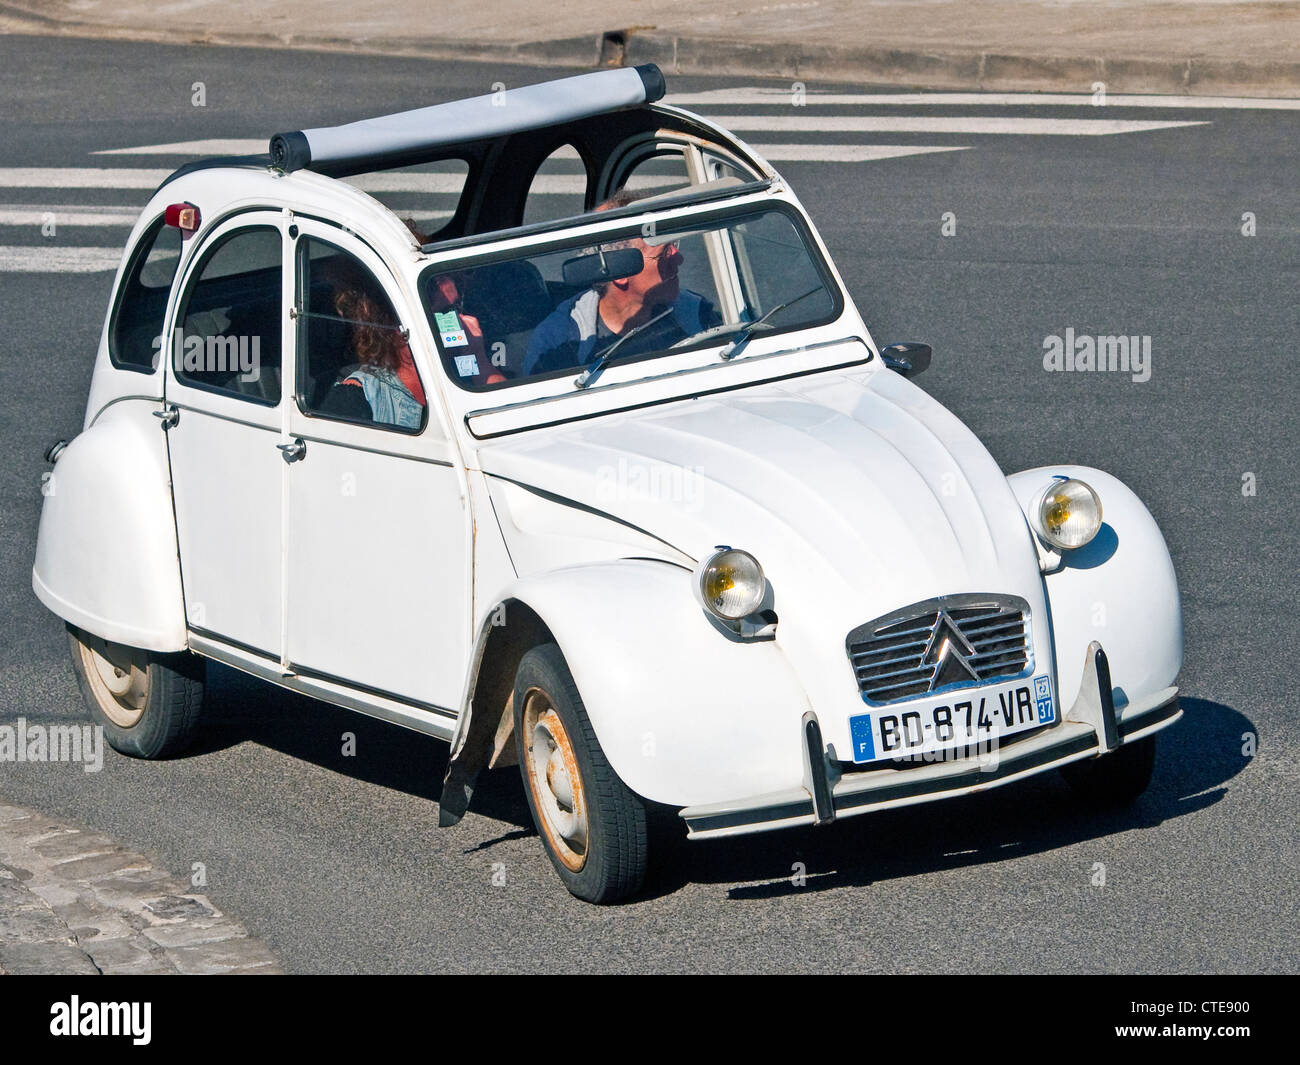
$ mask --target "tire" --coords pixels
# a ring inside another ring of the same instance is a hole
[[[1114,751],[1096,758],[1079,761],[1062,767],[1060,772],[1075,793],[1091,805],[1103,808],[1113,808],[1125,806],[1136,800],[1148,787],[1154,767],[1156,747],[1156,736],[1150,736],[1141,740],[1124,744]]]
[[[120,753],[136,758],[159,759],[171,757],[183,751],[192,741],[198,727],[204,691],[205,659],[188,652],[164,655],[112,643],[68,625],[68,633],[74,670],[84,699],[97,725],[102,726],[109,745]]]
[[[619,779],[602,752],[574,682],[558,647],[550,642],[531,649],[523,657],[517,671],[514,692],[514,722],[519,765],[529,806],[543,846],[559,877],[574,896],[592,903],[611,903],[630,896],[642,888],[648,863],[647,815],[643,802]]]

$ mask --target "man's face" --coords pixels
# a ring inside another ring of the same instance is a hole
[[[649,245],[638,237],[632,245],[642,252],[644,263],[642,271],[635,275],[613,283],[630,297],[636,298],[642,307],[674,302],[679,294],[678,272],[684,258],[676,243]]]

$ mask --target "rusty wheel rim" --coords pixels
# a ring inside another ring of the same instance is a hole
[[[78,641],[84,670],[98,704],[110,721],[122,728],[130,728],[138,723],[144,712],[148,697],[148,666],[143,653],[135,649],[108,642],[93,636],[81,635]]]
[[[523,716],[523,732],[525,743],[526,777],[538,816],[538,827],[561,862],[573,872],[580,871],[586,863],[588,844],[588,816],[584,790],[575,752],[562,722],[545,691],[534,688],[526,692]]]

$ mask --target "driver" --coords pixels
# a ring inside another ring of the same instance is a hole
[[[635,275],[601,283],[561,303],[533,332],[523,362],[524,377],[591,363],[618,338],[641,325],[669,306],[673,307],[670,330],[675,334],[668,343],[696,334],[720,321],[720,316],[708,301],[695,292],[680,289],[678,273],[685,258],[676,242],[661,243],[654,247],[638,236],[603,245],[606,250],[630,246],[643,252],[644,268]],[[625,189],[596,207],[596,212],[626,206],[642,197]],[[659,335],[658,346],[667,346]]]

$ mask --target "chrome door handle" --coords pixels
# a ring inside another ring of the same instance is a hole
[[[304,456],[306,449],[305,441],[300,438],[295,438],[291,443],[282,443],[275,446],[282,452],[282,456],[287,463],[291,463],[300,459]]]
[[[152,412],[154,416],[161,420],[163,430],[165,431],[175,426],[179,420],[179,409],[174,406],[164,405],[163,409]]]

